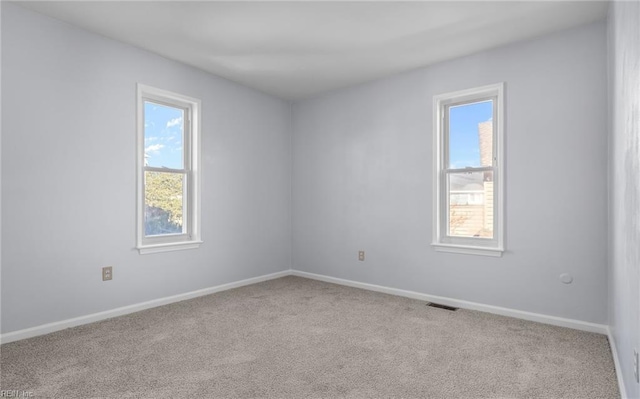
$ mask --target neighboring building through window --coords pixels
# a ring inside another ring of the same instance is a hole
[[[199,155],[199,124],[200,100],[139,84],[137,97],[138,105],[138,195],[137,206],[138,212],[137,247],[141,253],[161,252],[171,250],[197,248],[201,242],[200,237]]]
[[[500,256],[504,250],[504,183],[503,179],[504,171],[503,152],[504,108],[503,101],[504,83],[434,96],[434,172],[434,235],[433,244],[436,250],[472,254]]]

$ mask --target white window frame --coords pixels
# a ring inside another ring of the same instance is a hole
[[[200,130],[201,126],[200,119],[201,103],[199,99],[194,98],[138,83],[137,88],[137,218],[137,248],[140,254],[144,254],[197,248],[201,245],[200,217]],[[145,236],[145,197],[144,176],[145,170],[155,170],[162,171],[162,169],[145,166],[144,139],[144,101],[149,101],[185,110],[185,117],[183,147],[185,148],[184,169],[174,171],[184,172],[186,176],[184,220],[186,224],[185,233],[149,237]]]
[[[433,227],[433,240],[432,245],[436,251],[500,257],[505,250],[504,245],[505,228],[504,223],[504,211],[505,207],[504,194],[504,117],[504,82],[470,89],[436,95],[433,102],[434,132]],[[490,99],[494,99],[493,116],[493,165],[489,167],[465,168],[464,171],[475,172],[493,171],[494,189],[494,239],[475,237],[456,237],[448,235],[448,225],[449,211],[447,197],[447,174],[456,169],[448,169],[448,156],[449,152],[448,139],[448,118],[446,114],[449,107],[462,104],[482,101]]]

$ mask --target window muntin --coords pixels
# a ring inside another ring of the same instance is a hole
[[[503,250],[503,235],[502,164],[500,156],[502,150],[503,108],[503,84],[484,87],[436,96],[434,100],[434,114],[435,160],[434,239],[433,244],[437,250],[499,256]]]
[[[142,85],[138,85],[138,233],[137,246],[141,253],[148,253],[179,249],[196,248],[200,242],[199,233],[199,145],[199,100]]]

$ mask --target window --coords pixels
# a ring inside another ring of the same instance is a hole
[[[434,196],[434,219],[433,246],[438,251],[495,256],[501,256],[504,249],[504,172],[503,149],[504,109],[503,97],[504,83],[434,96]]]
[[[199,122],[200,100],[143,85],[138,84],[137,96],[138,172],[137,219],[137,248],[141,254],[174,250],[196,248],[200,245],[199,210],[200,201],[199,194]]]

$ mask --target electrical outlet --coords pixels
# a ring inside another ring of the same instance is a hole
[[[634,348],[634,376],[637,383],[640,383],[639,364],[639,357],[638,350]]]
[[[359,251],[358,254],[358,260],[360,261],[364,261],[365,259],[365,251]]]
[[[112,280],[113,276],[112,270],[112,266],[107,266],[109,267],[103,267],[102,270],[102,279],[103,281]]]

